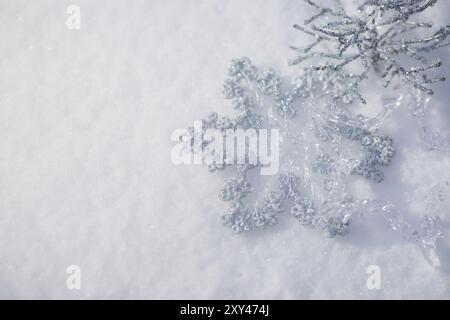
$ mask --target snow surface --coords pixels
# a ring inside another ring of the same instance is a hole
[[[222,98],[222,85],[231,58],[247,56],[259,67],[271,67],[284,76],[294,76],[297,69],[287,66],[286,59],[293,56],[287,46],[310,40],[290,26],[302,22],[308,9],[301,0],[244,1],[178,0],[150,1],[102,0],[50,1],[0,0],[0,298],[58,298],[249,299],[352,298],[373,299],[416,298],[450,298],[450,216],[443,216],[447,234],[438,249],[442,265],[440,269],[431,267],[418,247],[406,242],[375,218],[370,217],[354,222],[349,237],[329,239],[320,232],[303,227],[287,216],[277,227],[249,235],[234,235],[220,224],[224,204],[216,197],[224,179],[199,166],[174,166],[170,159],[172,130],[189,126],[212,111],[228,113],[231,105]],[[405,110],[399,110],[382,130],[394,136],[398,152],[393,164],[385,170],[386,181],[378,186],[357,180],[354,187],[359,193],[394,202],[411,221],[421,216],[423,191],[450,175],[450,154],[426,151],[420,143],[418,129]],[[450,120],[448,105],[450,95],[448,83],[436,86],[433,121],[446,129]],[[78,264],[82,272],[82,290],[68,290],[66,267]],[[67,8],[71,3],[81,7],[81,30],[66,29]],[[368,290],[366,269],[370,264],[381,267],[381,290]],[[436,24],[445,24],[450,12],[450,2],[442,1],[429,15]],[[440,70],[450,78],[450,67]],[[448,60],[448,51],[443,51],[444,62]]]

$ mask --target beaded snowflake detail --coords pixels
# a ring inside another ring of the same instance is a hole
[[[202,132],[196,132],[195,128],[189,128],[187,135],[182,138],[188,149],[195,152],[194,139],[200,139],[205,132],[211,129],[218,130],[256,129],[271,127],[282,128],[281,133],[283,140],[281,147],[281,172],[267,182],[262,184],[264,192],[255,196],[252,204],[248,199],[255,193],[255,188],[250,182],[248,176],[261,167],[261,163],[240,165],[228,164],[217,160],[213,151],[209,147],[214,144],[214,140],[202,139],[201,151],[210,171],[222,170],[228,167],[235,170],[236,175],[225,182],[219,196],[221,200],[230,203],[223,217],[224,223],[236,232],[248,231],[275,224],[281,214],[287,211],[304,225],[308,225],[327,231],[331,236],[348,234],[351,214],[346,213],[344,209],[352,205],[352,201],[346,190],[346,181],[350,175],[360,175],[375,182],[383,181],[381,166],[388,166],[395,154],[392,138],[371,132],[360,118],[354,120],[350,114],[334,102],[323,106],[312,105],[313,97],[330,89],[332,82],[323,82],[321,76],[317,77],[315,73],[307,73],[301,78],[297,78],[287,90],[282,91],[282,83],[273,70],[259,71],[248,58],[234,59],[229,70],[229,78],[225,82],[223,91],[225,98],[231,100],[233,107],[239,114],[234,118],[220,117],[215,112],[202,122]],[[357,157],[345,149],[342,140],[360,150]],[[296,118],[302,118],[303,127],[297,127]],[[316,149],[303,154],[305,146]]]

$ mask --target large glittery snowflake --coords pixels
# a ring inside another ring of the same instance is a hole
[[[202,122],[201,131],[191,127],[181,138],[189,152],[200,154],[211,172],[224,169],[235,173],[226,181],[218,197],[229,205],[222,217],[225,225],[238,233],[272,226],[283,216],[289,215],[304,225],[325,231],[330,236],[345,235],[349,232],[352,219],[369,214],[376,214],[382,217],[391,229],[400,233],[403,238],[420,246],[433,265],[440,263],[435,253],[436,242],[442,235],[437,204],[443,200],[436,196],[436,190],[430,191],[426,213],[420,226],[416,227],[400,219],[395,205],[374,199],[355,199],[349,189],[349,182],[358,175],[374,183],[382,183],[384,176],[382,168],[389,165],[395,156],[393,137],[382,135],[379,131],[389,112],[403,104],[408,104],[415,118],[422,119],[428,101],[424,96],[432,93],[428,85],[444,78],[428,78],[425,71],[440,66],[440,61],[427,62],[426,53],[448,44],[449,27],[442,28],[426,37],[406,39],[404,35],[422,28],[431,28],[431,24],[411,22],[410,18],[435,4],[436,0],[423,1],[415,0],[371,0],[363,2],[358,8],[359,16],[349,17],[338,0],[338,8],[323,7],[310,0],[304,0],[319,12],[305,22],[305,27],[295,27],[313,36],[317,40],[307,48],[297,49],[301,54],[292,64],[297,64],[308,59],[318,60],[321,65],[302,67],[298,77],[289,84],[283,83],[273,70],[259,71],[248,58],[233,59],[223,91],[225,98],[230,100],[236,113],[236,117],[221,117],[215,112]],[[280,141],[279,156],[279,172],[271,176],[261,176],[258,171],[266,164],[260,163],[233,164],[217,158],[215,137],[204,135],[209,130],[224,132],[240,130],[257,130],[262,128],[279,130]],[[348,109],[356,103],[365,103],[359,85],[368,75],[372,68],[379,73],[388,85],[395,76],[412,87],[385,105],[381,112],[371,119]],[[420,67],[405,68],[399,61],[402,54],[423,63]],[[359,62],[364,70],[359,74],[346,71],[352,62]],[[321,44],[337,44],[335,51],[317,50]],[[430,137],[424,133],[424,140]]]

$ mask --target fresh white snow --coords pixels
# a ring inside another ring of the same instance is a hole
[[[287,46],[310,40],[290,26],[302,22],[308,9],[301,0],[241,1],[172,0],[156,1],[96,0],[50,1],[0,0],[0,298],[19,298],[262,299],[297,299],[304,298],[337,299],[450,298],[450,213],[442,217],[447,235],[438,246],[441,268],[432,268],[418,247],[404,241],[375,216],[354,221],[349,237],[331,239],[286,217],[274,228],[247,235],[236,235],[222,225],[220,216],[226,206],[216,197],[227,174],[211,174],[202,166],[173,166],[170,156],[173,147],[170,136],[174,129],[191,126],[194,120],[205,118],[209,112],[231,113],[230,103],[222,98],[222,86],[231,58],[247,56],[261,68],[271,67],[286,77],[293,77],[298,69],[287,66],[287,59],[294,55]],[[380,186],[357,180],[355,184],[356,193],[393,202],[403,211],[403,216],[413,222],[423,215],[423,191],[450,176],[450,153],[426,151],[420,143],[418,128],[405,109],[399,109],[381,130],[393,136],[397,150],[393,164],[385,170],[386,179]],[[446,131],[450,122],[449,86],[447,82],[436,86],[431,122]],[[449,23],[450,3],[442,1],[428,14],[437,25]],[[81,30],[69,30],[66,26],[68,5],[78,5],[81,10]],[[378,265],[381,271],[381,290],[369,290],[366,285],[369,265]],[[81,290],[69,290],[66,284],[70,264],[81,268]],[[449,50],[440,52],[446,64],[440,71],[450,79]],[[382,93],[373,91],[368,94],[375,99]]]

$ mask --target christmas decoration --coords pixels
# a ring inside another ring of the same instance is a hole
[[[315,42],[304,48],[291,47],[301,54],[290,63],[294,65],[317,57],[320,64],[312,68],[319,70],[329,69],[336,72],[352,86],[357,87],[362,80],[369,78],[370,71],[373,69],[384,79],[386,88],[396,76],[405,83],[428,94],[434,94],[428,86],[433,83],[446,80],[442,77],[428,77],[427,71],[441,66],[442,62],[438,59],[429,59],[427,53],[450,44],[450,26],[443,27],[422,37],[411,34],[419,29],[433,29],[433,23],[416,22],[411,19],[435,4],[438,0],[372,0],[364,1],[357,9],[357,15],[348,15],[342,3],[337,0],[337,8],[324,7],[311,0],[304,0],[319,12],[306,20],[304,26],[293,25],[298,29],[315,38]],[[357,64],[362,70],[357,76],[348,70],[353,64]],[[355,88],[351,90],[364,104],[365,101]],[[410,58],[415,65],[407,68],[406,58]],[[349,91],[343,91],[336,97],[345,97]],[[330,50],[319,48],[324,42]]]
[[[430,149],[450,149],[450,143],[428,128],[425,123],[425,114],[432,92],[431,83],[446,80],[442,77],[431,77],[426,74],[442,64],[438,59],[428,59],[429,52],[450,44],[450,25],[420,37],[415,35],[418,29],[432,29],[432,23],[413,22],[411,18],[436,4],[437,0],[370,0],[362,2],[356,9],[356,15],[349,15],[338,0],[336,8],[322,6],[311,0],[304,0],[318,12],[306,21],[304,26],[295,25],[296,28],[316,38],[312,44],[304,48],[293,47],[300,55],[290,63],[296,66],[311,60],[312,65],[303,66],[291,84],[284,84],[273,70],[259,71],[248,58],[236,59],[232,62],[223,92],[237,113],[236,117],[219,117],[216,112],[202,122],[202,131],[191,128],[180,138],[189,152],[201,154],[210,171],[227,169],[234,171],[234,177],[227,179],[218,197],[229,204],[223,218],[224,224],[237,233],[273,226],[283,215],[289,214],[303,225],[326,231],[329,236],[342,236],[348,233],[353,219],[369,214],[378,214],[392,230],[399,232],[403,238],[419,246],[433,265],[440,265],[435,250],[436,242],[442,235],[439,216],[442,212],[435,203],[442,198],[431,195],[427,200],[427,212],[420,227],[415,227],[403,220],[393,204],[371,199],[356,199],[349,190],[349,181],[358,175],[373,183],[382,183],[384,178],[383,167],[388,166],[395,156],[394,139],[379,132],[382,124],[395,109],[406,104],[418,122],[424,142]],[[223,161],[227,151],[218,159],[216,150],[218,138],[205,135],[208,130],[220,131],[255,130],[262,128],[279,130],[279,172],[272,176],[260,176],[257,171],[265,165],[261,162],[240,164]],[[387,88],[396,78],[405,84],[398,96],[388,100],[379,114],[371,118],[351,112],[350,106],[360,103],[366,104],[359,84],[375,75],[382,79]],[[403,62],[405,57],[413,60],[419,65],[407,68]],[[200,139],[202,144],[194,144],[195,139]]]

